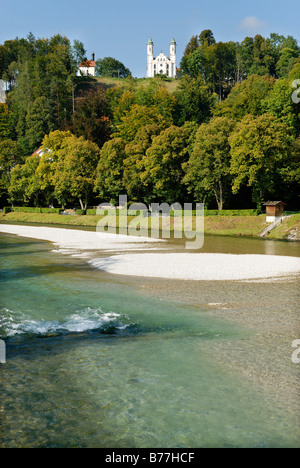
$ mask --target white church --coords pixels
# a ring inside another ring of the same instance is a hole
[[[162,52],[156,57],[154,57],[154,44],[150,36],[147,46],[147,78],[152,78],[156,75],[165,75],[170,78],[176,78],[176,74],[177,70],[176,65],[176,42],[174,38],[172,40],[170,44],[170,57],[168,57]]]

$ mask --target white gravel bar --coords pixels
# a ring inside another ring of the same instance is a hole
[[[156,253],[149,253],[149,249],[153,248],[158,240],[145,237],[135,237],[106,233],[59,228],[13,225],[0,224],[0,232],[53,242],[57,250],[67,254],[79,254],[86,257],[90,264],[103,271],[113,274],[146,277],[188,280],[247,280],[265,278],[289,277],[300,273],[300,258],[283,256],[267,255],[241,255],[210,253]],[[95,251],[116,252],[108,257],[95,258]],[[146,249],[148,251],[141,253],[133,253],[136,251]],[[89,256],[87,251],[93,251],[93,255]]]
[[[98,251],[106,250],[110,251],[133,250],[139,250],[145,248],[149,248],[149,243],[163,242],[161,240],[144,237],[135,237],[110,233],[105,233],[93,231],[35,226],[11,225],[0,224],[0,232],[10,234],[20,235],[19,236],[48,241],[54,243],[55,247],[63,253],[71,253],[75,251]]]
[[[246,280],[260,278],[268,278],[299,274],[300,272],[300,258],[294,257],[263,255],[241,255],[210,253],[146,253],[142,254],[128,254],[112,256],[108,258],[94,259],[90,261],[93,266],[110,273],[123,275],[188,280]]]

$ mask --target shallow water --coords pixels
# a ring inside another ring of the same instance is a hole
[[[8,235],[1,235],[1,283],[0,336],[7,344],[7,363],[0,366],[1,391],[0,402],[1,433],[0,447],[299,447],[300,426],[299,421],[298,367],[291,363],[291,341],[299,335],[297,279],[281,283],[193,282],[140,280],[108,275],[92,268],[78,259],[56,253],[50,244]],[[250,244],[240,240],[216,245],[216,251],[232,253],[236,248],[249,254]],[[272,254],[294,255],[300,255],[299,248],[287,243],[273,243]],[[257,249],[266,249],[266,243],[258,241]],[[277,314],[278,324],[270,319],[272,312]],[[213,245],[208,242],[205,248],[213,252]],[[267,253],[257,251],[252,243],[252,253]],[[280,300],[274,296],[281,288]]]

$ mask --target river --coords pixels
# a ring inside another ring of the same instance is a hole
[[[6,342],[7,362],[0,365],[1,394],[0,399],[0,447],[60,447],[145,448],[250,447],[300,447],[299,366],[292,362],[292,341],[300,337],[299,316],[299,277],[295,276],[286,279],[237,281],[188,281],[132,277],[112,275],[96,269],[82,259],[62,254],[54,250],[51,243],[2,233],[0,237],[1,275],[0,336]],[[223,253],[300,256],[300,245],[295,243],[207,236],[203,251]],[[172,242],[168,248],[172,251],[181,251],[181,244]]]

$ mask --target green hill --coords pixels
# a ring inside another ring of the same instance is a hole
[[[175,92],[180,81],[168,78],[143,78],[135,79],[130,77],[125,79],[123,78],[97,77],[90,77],[77,77],[76,95],[79,96],[81,92],[85,92],[91,89],[96,89],[100,86],[106,89],[121,86],[129,86],[131,85],[139,87],[140,86],[147,86],[154,80],[158,80],[164,85],[167,90],[171,93]]]

